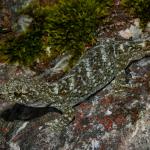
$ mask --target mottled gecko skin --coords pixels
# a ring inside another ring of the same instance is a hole
[[[98,45],[91,49],[87,50],[83,57],[82,57],[78,63],[67,75],[56,82],[51,84],[40,80],[36,78],[31,78],[33,79],[22,77],[10,80],[6,83],[0,85],[0,98],[6,102],[19,103],[27,104],[27,105],[39,102],[46,104],[50,104],[63,112],[63,119],[59,120],[59,127],[60,125],[64,126],[64,124],[73,118],[73,111],[72,107],[79,103],[80,103],[87,99],[88,97],[104,87],[116,77],[115,85],[119,86],[121,79],[123,73],[128,64],[134,60],[139,59],[145,56],[150,54],[150,39],[145,40],[135,41],[124,41],[120,42],[110,39],[102,40]]]

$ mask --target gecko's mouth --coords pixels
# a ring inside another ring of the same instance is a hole
[[[0,117],[4,119],[6,121],[13,121],[17,120],[28,121],[33,119],[38,118],[48,113],[52,113],[53,112],[58,113],[62,115],[63,114],[62,111],[58,110],[57,108],[48,106],[46,107],[38,107],[26,106],[22,104],[16,104],[12,107],[7,109],[1,113]]]

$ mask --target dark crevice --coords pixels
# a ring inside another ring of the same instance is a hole
[[[54,112],[57,113],[62,114],[62,111],[61,111],[54,107],[48,107],[50,106],[44,107],[38,107],[26,106],[22,104],[17,104],[19,103],[15,104],[12,108],[7,109],[1,113],[0,117],[4,119],[6,121],[13,121],[17,120],[28,121],[42,116],[50,112]]]

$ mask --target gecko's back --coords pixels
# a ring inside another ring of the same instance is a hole
[[[55,90],[56,94],[60,95],[65,94],[65,98],[72,106],[77,104],[83,101],[93,94],[97,91],[101,89],[106,85],[114,78],[115,74],[114,50],[113,47],[110,47],[110,41],[102,41],[106,43],[102,43],[88,50],[85,55],[81,58],[78,64],[73,68],[69,74],[59,81],[56,85],[56,86],[61,87],[63,88],[58,88],[59,91]]]
[[[15,102],[28,104],[36,102],[46,103],[55,103],[55,106],[59,106],[65,104],[69,106],[73,106],[83,101],[91,95],[104,87],[126,67],[130,61],[143,57],[146,53],[150,51],[148,48],[145,52],[141,45],[144,40],[137,42],[117,42],[113,40],[101,40],[101,42],[96,46],[86,51],[77,64],[67,75],[59,80],[51,84],[47,82],[42,81],[35,78],[34,79],[24,78],[23,77],[10,80],[5,84],[0,86],[0,92],[1,96],[7,101],[11,101]]]
[[[1,96],[7,97],[6,101],[11,101],[21,103],[27,103],[25,104],[36,102],[34,101],[39,101],[45,103],[50,103],[54,102],[59,103],[67,103],[72,106],[77,104],[84,100],[92,94],[103,87],[114,78],[114,73],[115,69],[114,62],[114,51],[112,47],[110,47],[110,41],[106,41],[103,45],[104,39],[103,42],[97,46],[86,51],[84,55],[77,64],[67,75],[56,82],[51,84],[46,82],[35,79],[23,78],[24,77],[13,79],[12,79],[5,84],[4,85],[0,85]]]

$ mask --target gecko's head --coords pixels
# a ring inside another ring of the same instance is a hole
[[[24,85],[23,82],[22,82],[18,79],[11,79],[7,82],[2,84],[0,84],[0,98],[5,101],[8,102],[6,101],[11,102],[17,102],[22,99],[22,95],[26,93],[27,92],[27,88],[25,83]]]

